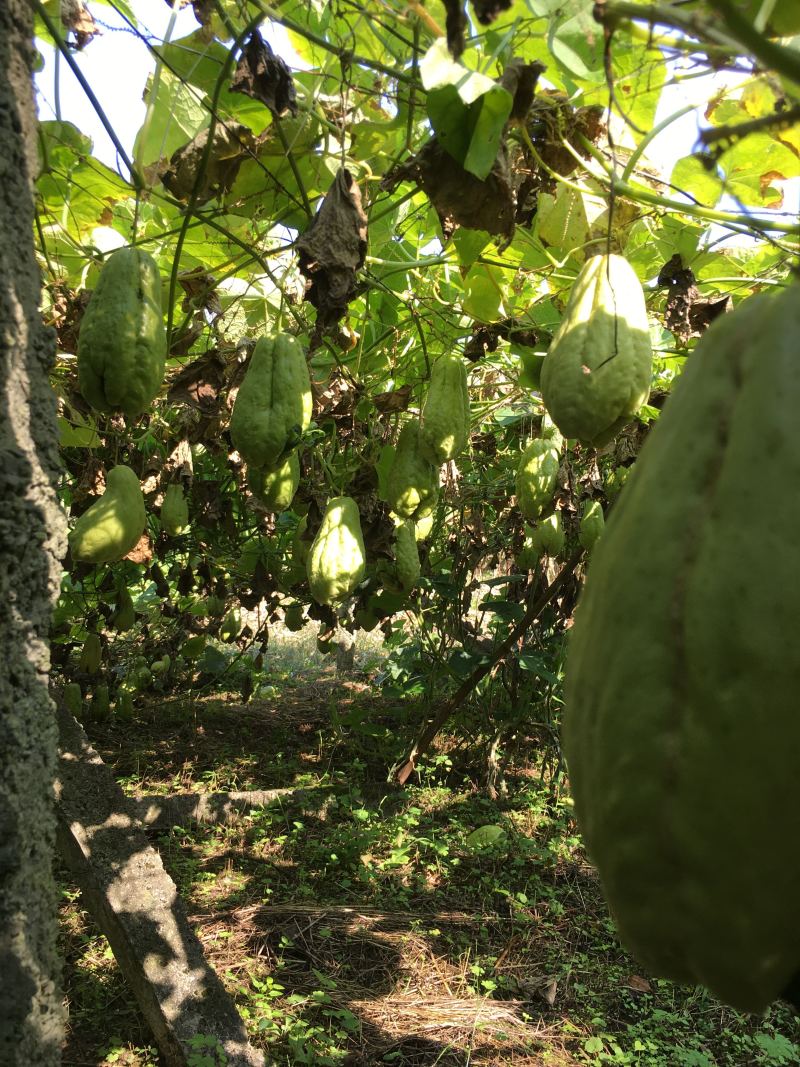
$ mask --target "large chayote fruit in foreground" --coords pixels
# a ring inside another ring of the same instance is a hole
[[[109,471],[106,477],[106,489],[103,495],[79,517],[68,538],[73,560],[95,563],[107,563],[122,559],[135,547],[145,529],[146,519],[144,501],[138,477],[130,467],[120,464]]]
[[[366,562],[366,556],[358,508],[353,498],[343,496],[330,499],[328,503],[319,529],[311,545],[307,560],[307,572],[311,594],[318,603],[325,605],[337,605],[349,597],[364,577]]]
[[[531,521],[536,520],[544,509],[551,505],[555,489],[560,462],[560,451],[564,441],[558,433],[532,440],[522,454],[517,468],[515,480],[515,490],[518,506],[524,517]]]
[[[247,484],[255,499],[266,509],[273,512],[282,512],[290,506],[299,486],[301,474],[299,455],[294,449],[286,459],[275,467],[262,468],[250,466],[247,473]]]
[[[77,352],[77,359],[80,391],[88,403],[99,412],[110,413],[119,411],[132,418],[145,412],[160,389],[164,376],[166,353],[166,338],[161,305],[161,279],[155,260],[139,247],[117,249],[105,262],[81,322]]]
[[[564,436],[597,445],[607,442],[633,417],[648,397],[651,381],[652,355],[643,289],[634,271],[623,257],[614,254],[591,257],[583,266],[572,288],[561,324],[554,337],[544,361],[541,377],[542,396],[548,412]]]
[[[304,352],[298,340],[286,334],[259,338],[252,355],[250,363],[237,395],[230,421],[230,436],[233,444],[247,464],[260,468],[274,468],[289,449],[294,446],[310,424],[312,409],[312,398],[309,374]]]
[[[466,369],[463,359],[457,355],[448,354],[437,359],[433,365],[429,387],[420,416],[420,441],[423,454],[430,462],[438,466],[445,462],[456,458],[464,449],[469,439],[470,423],[470,407]]]
[[[795,285],[778,296],[757,295],[714,323],[698,345],[648,440],[595,548],[571,636],[567,661],[563,739],[578,820],[624,942],[651,972],[679,981],[700,982],[737,1009],[760,1011],[780,994],[800,968],[800,850],[800,655],[797,648],[800,613],[800,432],[800,287]]]
[[[439,490],[438,469],[423,455],[418,420],[412,420],[402,427],[395,450],[395,454],[387,478],[387,501],[391,509],[398,517],[418,520],[431,514],[435,507]]]

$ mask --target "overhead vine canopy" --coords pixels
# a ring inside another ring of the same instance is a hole
[[[267,601],[273,617],[303,605],[330,635],[335,626],[385,625],[409,602],[385,573],[398,544],[387,485],[400,429],[423,412],[435,361],[456,354],[468,371],[463,453],[436,446],[445,491],[425,473],[427,516],[417,502],[407,515],[428,525],[418,532],[426,597],[456,606],[471,574],[502,570],[530,535],[514,502],[514,472],[544,413],[538,384],[543,356],[560,325],[570,290],[586,260],[597,254],[622,256],[644,287],[653,355],[650,402],[601,450],[572,444],[560,465],[554,499],[570,543],[577,544],[578,516],[628,466],[695,340],[742,296],[785,279],[798,246],[797,180],[800,175],[800,61],[794,21],[791,4],[743,5],[730,0],[650,5],[623,0],[505,0],[475,4],[382,0],[265,4],[218,0],[192,4],[198,27],[186,36],[155,40],[136,21],[135,5],[111,3],[152,56],[144,121],[129,151],[104,115],[104,95],[119,88],[85,83],[86,98],[117,145],[117,170],[95,158],[89,138],[67,120],[41,122],[36,241],[46,281],[46,315],[57,331],[60,355],[53,379],[59,396],[67,496],[80,512],[114,462],[129,462],[140,476],[151,517],[143,539],[122,567],[167,563],[183,575],[177,616],[191,609],[192,589],[249,607]],[[152,257],[160,272],[167,347],[165,386],[140,422],[93,410],[79,388],[75,356],[82,315],[110,251],[131,245]],[[228,433],[231,409],[259,337],[280,331],[297,337],[309,362],[314,417],[284,438],[285,487],[277,489],[277,472],[246,468]],[[344,494],[357,502],[366,550],[366,577],[346,610],[312,602],[302,563],[330,498]],[[61,22],[55,1],[38,5],[38,31],[81,78],[82,49],[105,47],[88,10],[75,4]],[[689,109],[669,106],[676,85],[713,73],[726,76],[710,84],[698,141],[672,135]],[[170,484],[186,489],[191,518],[177,546],[154,517]],[[470,634],[456,630],[448,637],[469,657]],[[284,54],[266,40],[279,27]]]

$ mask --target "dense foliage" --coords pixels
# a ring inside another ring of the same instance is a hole
[[[146,116],[130,154],[120,142],[118,171],[93,156],[90,139],[66,120],[41,122],[36,241],[46,284],[46,316],[59,338],[55,372],[64,469],[63,500],[76,527],[54,630],[54,663],[81,715],[130,719],[145,702],[174,690],[260,692],[270,634],[316,626],[319,651],[333,651],[343,634],[380,629],[390,654],[381,673],[386,693],[411,702],[392,747],[402,781],[416,768],[437,727],[456,712],[459,736],[481,744],[492,794],[499,788],[498,752],[518,734],[536,741],[543,780],[555,785],[562,765],[558,734],[564,642],[587,562],[641,447],[700,336],[745,297],[786,283],[798,252],[797,184],[800,177],[800,37],[772,37],[797,31],[789,3],[679,2],[650,7],[632,0],[476,0],[467,13],[453,0],[287,2],[275,10],[247,0],[193,4],[199,27],[186,37],[153,42]],[[710,85],[701,136],[679,159],[664,148],[688,108],[666,109],[675,85],[714,72],[730,75]],[[50,1],[39,7],[39,29],[79,69],[81,47],[103,48],[81,21],[60,28]],[[117,521],[115,472],[131,469],[145,497],[146,527],[129,495]],[[120,262],[149,272],[144,289],[123,278],[120,298],[109,299],[107,279]],[[266,24],[283,27],[290,49],[280,58],[260,35]],[[137,33],[136,8],[113,2]],[[118,337],[129,347],[116,367],[110,353]],[[102,114],[104,86],[93,86],[92,105]]]

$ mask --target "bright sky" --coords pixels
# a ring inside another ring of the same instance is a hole
[[[120,141],[129,153],[145,115],[143,93],[147,77],[155,65],[146,47],[130,30],[113,8],[95,3],[91,11],[104,33],[74,57],[82,73],[101,99],[103,108]],[[45,67],[36,77],[41,118],[56,117],[58,98],[62,118],[72,122],[94,141],[94,155],[127,176],[118,163],[113,145],[82,89],[64,60],[52,48],[42,45]],[[702,124],[705,103],[723,83],[731,84],[732,77],[716,74],[701,78],[693,78],[671,86],[662,93],[654,125],[689,104],[697,109],[670,125],[648,147],[647,157],[668,176],[676,159],[691,152]],[[140,28],[156,42],[163,40],[173,13],[164,0],[135,0]],[[260,30],[276,52],[293,64],[293,51],[283,28],[265,23]],[[194,31],[198,26],[190,5],[176,13],[171,38],[178,39]],[[787,182],[785,211],[795,199],[800,207],[800,181]]]

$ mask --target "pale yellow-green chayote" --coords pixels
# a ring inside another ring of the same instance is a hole
[[[602,505],[599,500],[586,500],[583,506],[579,530],[579,540],[582,547],[588,551],[592,550],[604,531],[605,523]]]
[[[434,515],[431,513],[413,521],[414,525],[415,539],[419,542],[427,540],[432,533],[434,521]]]
[[[247,484],[255,499],[266,509],[273,512],[282,512],[290,506],[299,486],[301,473],[300,462],[297,451],[293,450],[286,459],[279,463],[276,467],[262,468],[250,466],[247,473]]]
[[[77,360],[80,392],[93,408],[104,413],[122,412],[131,419],[147,411],[163,383],[166,356],[166,337],[161,304],[161,278],[155,259],[137,246],[117,250],[106,260],[81,322],[77,350]]]
[[[736,1010],[762,1012],[800,971],[800,851],[794,846],[800,838],[800,743],[798,625],[800,606],[800,434],[800,288],[795,283],[778,295],[758,294],[715,321],[698,343],[644,446],[591,558],[567,651],[563,741],[578,823],[624,942],[650,974],[685,983],[701,983]]]
[[[561,513],[557,511],[541,520],[534,532],[531,539],[534,551],[554,557],[562,553],[565,543],[565,537],[561,517]]]
[[[271,468],[276,466],[288,450],[294,446],[310,424],[312,409],[312,395],[308,369],[304,352],[300,344],[294,337],[284,333],[260,338],[253,351],[247,371],[237,394],[230,422],[230,436],[233,444],[247,464],[259,468]]]
[[[131,468],[119,464],[107,473],[105,493],[79,517],[68,539],[73,560],[95,563],[108,563],[122,559],[133,549],[144,532],[146,521],[144,501],[138,477]]]
[[[418,520],[432,514],[437,501],[439,490],[439,478],[437,468],[422,454],[419,422],[415,419],[404,424],[399,435],[393,459],[387,477],[387,501],[391,509],[398,517]]]
[[[160,512],[160,517],[163,529],[171,536],[178,536],[186,532],[189,526],[189,515],[188,504],[182,486],[176,483],[171,483],[166,490]]]
[[[548,412],[564,437],[578,439],[588,444],[601,445],[611,439],[638,411],[647,399],[651,385],[652,355],[644,294],[636,273],[623,257],[613,254],[592,257],[584,264],[572,288],[562,320],[545,358],[541,378],[542,397]]]
[[[464,449],[469,439],[470,425],[470,406],[466,368],[463,360],[459,355],[449,354],[439,357],[433,364],[429,386],[420,417],[420,442],[423,455],[436,466],[456,458]]]
[[[352,498],[345,496],[331,498],[328,503],[319,529],[311,545],[307,560],[307,573],[311,594],[320,605],[337,605],[349,598],[365,575],[366,557],[358,507]]]
[[[552,503],[560,462],[560,452],[563,442],[559,433],[532,440],[521,456],[516,472],[515,485],[517,504],[524,517],[530,521],[536,520],[544,509]]]

